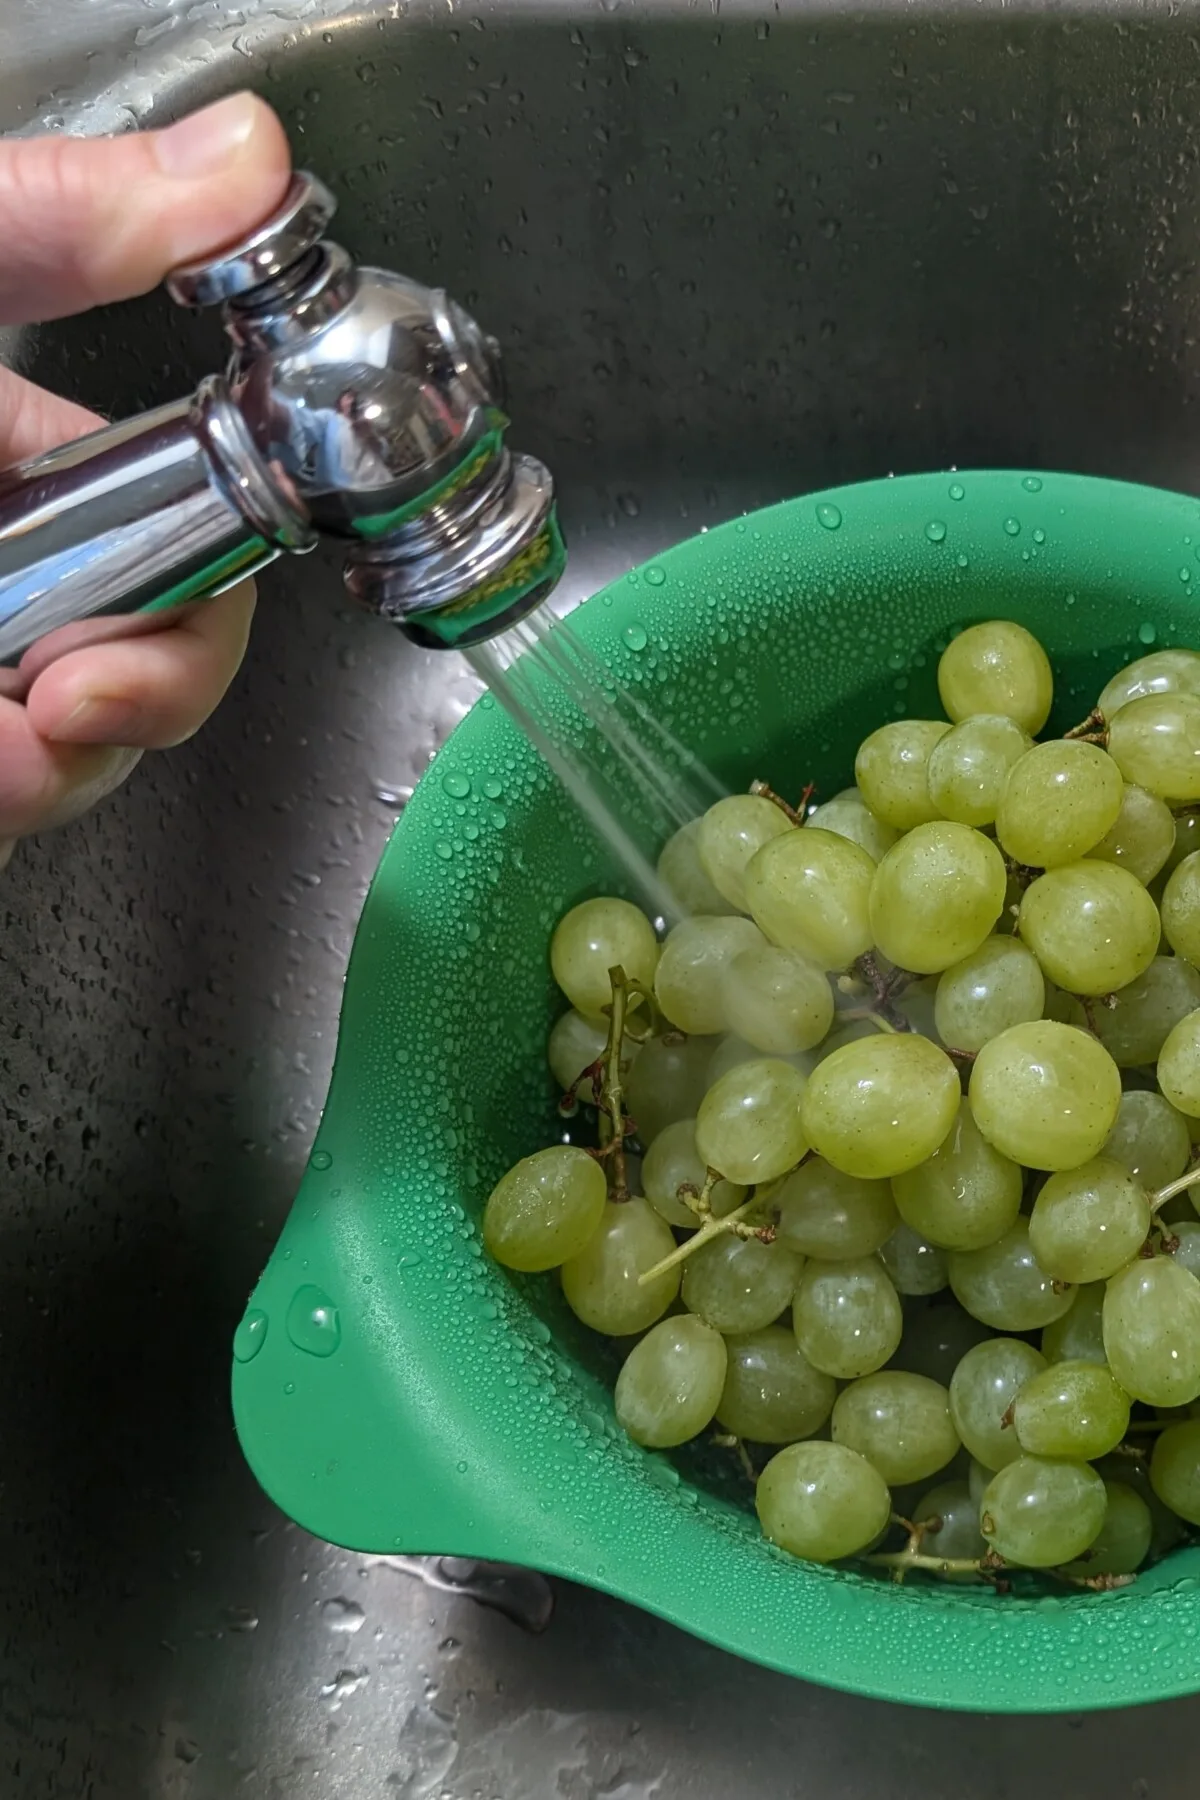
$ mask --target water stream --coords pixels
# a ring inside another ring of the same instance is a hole
[[[541,753],[597,833],[612,849],[652,918],[676,918],[678,909],[650,857],[682,826],[699,816],[726,791],[713,774],[662,723],[637,693],[616,679],[569,624],[547,614],[534,614],[498,637],[465,652],[473,668]]]

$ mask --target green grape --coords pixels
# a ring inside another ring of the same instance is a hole
[[[1125,1486],[1146,1505],[1151,1517],[1152,1535],[1149,1555],[1151,1561],[1157,1561],[1178,1545],[1185,1535],[1186,1528],[1182,1520],[1162,1502],[1152,1486],[1148,1462],[1114,1455],[1099,1460],[1095,1466],[1108,1486]]]
[[[948,820],[916,826],[888,852],[876,869],[870,892],[869,918],[873,940],[885,957],[901,968],[923,974],[938,973],[979,948],[993,928],[1002,910],[1007,880],[1003,859],[993,843],[971,827]]]
[[[815,808],[806,821],[808,826],[832,832],[857,844],[877,863],[898,839],[898,832],[871,812],[858,789],[853,786],[838,793],[829,801]]]
[[[949,1387],[951,1414],[960,1438],[972,1456],[988,1470],[996,1471],[1021,1454],[1020,1445],[1005,1418],[1021,1387],[1048,1365],[1036,1349],[1019,1339],[994,1337],[967,1351],[954,1372]]]
[[[1019,863],[1046,869],[1076,862],[1105,837],[1120,817],[1123,788],[1122,776],[1106,753],[1093,745],[1076,740],[1057,740],[1035,745],[1011,769],[996,817],[997,839],[1007,854]]]
[[[726,1347],[720,1334],[694,1316],[684,1315],[662,1319],[637,1343],[622,1366],[615,1387],[615,1411],[618,1422],[633,1440],[651,1449],[678,1446],[699,1434],[712,1420],[723,1389],[727,1363]]]
[[[972,953],[947,968],[938,981],[933,1016],[938,1036],[948,1046],[974,1054],[1008,1027],[1042,1018],[1046,999],[1045,981],[1036,958],[1024,944],[1009,936],[990,936]]]
[[[844,969],[872,945],[868,900],[876,864],[858,845],[834,833],[807,826],[767,843],[753,858],[745,872],[746,907],[768,939],[782,948],[797,951],[826,970]]]
[[[1200,972],[1178,957],[1158,954],[1137,979],[1116,993],[1111,1004],[1095,1009],[1097,1034],[1119,1067],[1128,1068],[1154,1064],[1172,1027],[1200,1005]]]
[[[1192,1525],[1200,1525],[1200,1419],[1191,1419],[1170,1426],[1158,1436],[1151,1458],[1150,1479],[1155,1494],[1172,1512]]]
[[[696,1228],[697,1214],[677,1193],[681,1185],[691,1184],[698,1192],[704,1185],[706,1170],[695,1146],[695,1119],[684,1119],[665,1127],[649,1147],[642,1165],[642,1191],[656,1212],[671,1226]],[[720,1218],[736,1208],[745,1197],[745,1188],[721,1179],[712,1189],[710,1200],[713,1215]]]
[[[1125,868],[1144,885],[1148,885],[1164,867],[1175,843],[1175,821],[1168,806],[1162,799],[1133,784],[1125,784],[1118,819],[1104,837],[1088,851],[1090,857],[1114,862]]]
[[[1172,1254],[1176,1263],[1195,1277],[1200,1278],[1200,1223],[1193,1219],[1171,1223],[1171,1235],[1176,1241],[1176,1247]]]
[[[711,1087],[725,1074],[734,1068],[746,1063],[761,1060],[762,1052],[735,1033],[730,1033],[721,1039],[709,1058],[706,1086]],[[779,1058],[795,1068],[806,1080],[819,1059],[819,1050],[793,1053]]]
[[[664,1014],[679,1029],[691,1035],[713,1035],[723,1030],[727,1023],[722,987],[722,971],[739,952],[764,944],[761,932],[749,919],[737,916],[705,916],[683,920],[670,931],[662,947],[655,977],[655,995]]]
[[[1103,1150],[1103,1155],[1121,1164],[1143,1188],[1153,1192],[1171,1182],[1183,1172],[1189,1160],[1191,1146],[1185,1118],[1160,1094],[1142,1089],[1123,1093],[1117,1119]]]
[[[716,1410],[717,1421],[726,1432],[749,1441],[771,1444],[791,1443],[811,1436],[828,1420],[837,1392],[835,1379],[812,1366],[799,1347],[792,1330],[772,1325],[756,1332],[732,1336],[727,1341],[728,1365],[723,1392]]]
[[[969,1464],[968,1477],[968,1490],[974,1509],[977,1524],[983,1495],[997,1471],[986,1467],[972,1456]],[[1019,1446],[1014,1444],[1013,1454],[1019,1454]],[[1008,1436],[1013,1436],[1010,1429]]]
[[[1032,738],[1013,720],[1005,716],[983,714],[965,718],[937,742],[929,758],[928,779],[930,799],[944,817],[976,828],[993,824],[1011,767],[1032,747]]]
[[[1087,1360],[1057,1361],[1022,1385],[1013,1407],[1013,1428],[1024,1451],[1036,1456],[1063,1457],[1089,1462],[1111,1451],[1125,1436],[1129,1423],[1130,1401],[1107,1368]]]
[[[1044,1019],[1011,1027],[984,1045],[973,1066],[968,1090],[972,1112],[980,1131],[1002,1154],[1028,1167],[1046,1170],[1072,1169],[1098,1153],[1115,1123],[1121,1096],[1120,1073],[1106,1050],[1083,1030]]]
[[[709,808],[700,821],[698,847],[701,866],[719,893],[741,912],[749,911],[743,879],[750,861],[762,846],[776,837],[796,830],[780,806],[765,797],[747,794],[726,796]]]
[[[1137,1255],[1150,1229],[1151,1213],[1145,1192],[1121,1164],[1100,1155],[1075,1169],[1051,1174],[1037,1195],[1028,1224],[1029,1243],[1041,1267],[1055,1280],[1077,1285],[1106,1280]]]
[[[996,1241],[1014,1224],[1021,1208],[1023,1170],[993,1147],[981,1134],[965,1098],[948,1136],[930,1158],[911,1171],[892,1177],[892,1191],[901,1217],[909,1227],[931,1243],[947,1250],[978,1250]]]
[[[842,1173],[820,1157],[811,1157],[789,1176],[776,1198],[778,1241],[801,1254],[825,1260],[847,1260],[873,1255],[887,1239],[898,1222],[891,1190],[887,1181],[869,1181]]]
[[[756,1331],[777,1320],[791,1302],[804,1264],[802,1259],[783,1245],[730,1234],[715,1238],[701,1248],[683,1265],[682,1298],[687,1309],[724,1334]]]
[[[623,1087],[626,1110],[633,1117],[640,1140],[647,1147],[670,1123],[695,1116],[707,1086],[707,1071],[715,1049],[712,1038],[687,1038],[672,1034],[651,1039],[641,1050]]]
[[[658,858],[657,873],[681,917],[705,915],[724,915],[736,910],[712,883],[700,860],[699,843],[701,819],[693,819],[677,830],[664,846]]]
[[[729,1180],[747,1185],[768,1181],[790,1170],[810,1147],[801,1116],[806,1078],[782,1059],[764,1059],[739,1065],[720,1078],[706,1093],[698,1109],[695,1132],[697,1149],[705,1165],[719,1170]]]
[[[918,1375],[883,1369],[851,1383],[839,1394],[832,1411],[832,1440],[864,1455],[892,1487],[922,1481],[945,1467],[959,1449],[959,1439],[950,1415],[947,1390],[938,1383]]]
[[[980,1517],[981,1528],[992,1549],[1007,1562],[1030,1568],[1056,1567],[1080,1557],[1099,1535],[1104,1522],[1107,1497],[1103,1480],[1084,1462],[1022,1455],[999,1470],[983,1494]]]
[[[937,675],[940,698],[949,716],[957,722],[978,713],[999,714],[1013,719],[1033,737],[1046,724],[1053,698],[1053,678],[1046,654],[1034,636],[1012,621],[996,620],[973,625],[954,639],[940,658]]]
[[[1106,1510],[1102,1528],[1083,1557],[1065,1566],[1064,1573],[1085,1579],[1096,1576],[1132,1574],[1142,1565],[1150,1551],[1154,1530],[1154,1522],[1148,1504],[1130,1487],[1116,1480],[1105,1482]]]
[[[1040,1342],[1042,1354],[1049,1362],[1082,1361],[1106,1366],[1107,1362],[1103,1339],[1102,1312],[1106,1286],[1103,1281],[1080,1286],[1075,1292],[1070,1309],[1059,1318],[1050,1322],[1043,1330]]]
[[[1200,699],[1188,694],[1158,694],[1136,699],[1121,708],[1108,726],[1108,750],[1124,778],[1165,799],[1184,804],[1200,799]]]
[[[499,1180],[486,1203],[483,1220],[483,1240],[492,1257],[505,1267],[528,1272],[551,1270],[581,1252],[596,1231],[605,1210],[607,1187],[603,1169],[584,1149],[560,1144],[542,1150],[519,1161]]]
[[[1173,1027],[1163,1044],[1157,1063],[1156,1070],[1159,1086],[1165,1098],[1181,1112],[1193,1116],[1200,1116],[1200,1009],[1188,1014]]]
[[[845,1173],[865,1179],[878,1179],[898,1175],[924,1161],[943,1141],[954,1123],[961,1095],[959,1076],[949,1057],[930,1041],[910,1033],[871,1037],[844,1045],[816,1066],[805,1093],[803,1116],[807,1138],[817,1153]]]
[[[1049,870],[1028,887],[1020,907],[1018,930],[1048,977],[1074,995],[1105,996],[1135,981],[1155,958],[1160,939],[1159,914],[1152,897],[1134,876],[1112,864],[1087,859]]]
[[[873,1372],[887,1362],[899,1345],[904,1321],[898,1294],[880,1261],[873,1257],[838,1262],[813,1260],[804,1267],[793,1303],[793,1323],[798,1346],[815,1367],[838,1379],[850,1380]]]
[[[928,763],[935,745],[949,732],[950,726],[943,721],[905,719],[886,724],[870,734],[859,747],[855,762],[855,781],[871,814],[899,832],[939,818],[938,809],[931,797],[928,782]]]
[[[569,910],[559,922],[551,938],[550,957],[554,978],[575,1009],[589,1017],[598,1019],[611,1002],[610,968],[620,965],[627,978],[652,988],[659,950],[651,922],[636,907],[621,899],[604,897],[586,901]]]
[[[925,1532],[922,1541],[922,1553],[932,1557],[940,1557],[950,1561],[976,1561],[985,1554],[987,1547],[979,1528],[979,1507],[966,1482],[950,1480],[930,1489],[919,1501],[911,1515],[914,1524],[939,1521]],[[964,1572],[936,1573],[936,1578],[955,1583],[971,1581],[974,1577]]]
[[[1162,895],[1161,916],[1163,929],[1173,950],[1193,965],[1200,963],[1200,850],[1184,858],[1169,876]]]
[[[1167,1256],[1132,1262],[1109,1281],[1103,1307],[1103,1334],[1106,1356],[1114,1377],[1129,1395],[1148,1404],[1165,1407],[1184,1405],[1200,1396],[1200,1281]]]
[[[1039,1264],[1031,1245],[1028,1223],[1022,1217],[996,1242],[980,1250],[949,1253],[949,1280],[957,1300],[975,1317],[1003,1332],[1036,1331],[1067,1311],[1072,1303],[1072,1291],[1058,1282]]]
[[[913,1297],[924,1297],[942,1291],[948,1283],[948,1266],[945,1253],[915,1232],[905,1222],[899,1222],[879,1252],[879,1257],[898,1293]]]
[[[834,1005],[832,989],[824,971],[794,952],[762,943],[737,952],[722,969],[720,999],[728,1025],[762,1053],[787,1056],[810,1048],[824,1039],[833,1021]]]
[[[948,1386],[956,1368],[966,1352],[990,1336],[988,1329],[964,1311],[952,1298],[941,1298],[928,1306],[906,1313],[901,1344],[887,1366],[894,1369],[922,1375]]]
[[[665,1313],[678,1294],[680,1282],[679,1268],[673,1268],[643,1286],[639,1278],[674,1251],[675,1241],[669,1228],[643,1198],[635,1198],[623,1203],[607,1202],[596,1230],[583,1249],[562,1266],[562,1286],[567,1303],[584,1324],[610,1337],[632,1336],[647,1329]]]
[[[1200,849],[1200,809],[1195,809],[1174,816],[1174,843],[1160,874],[1168,877],[1184,858]]]
[[[881,1475],[862,1457],[845,1447],[828,1442],[814,1441],[791,1444],[774,1455],[757,1481],[755,1504],[765,1537],[793,1554],[821,1564],[861,1552],[883,1532],[890,1514],[890,1493]]]
[[[1200,695],[1200,655],[1186,649],[1167,649],[1153,652],[1136,660],[1114,675],[1102,690],[1098,702],[1098,709],[1109,722],[1117,712],[1131,701],[1152,694],[1186,693]]]

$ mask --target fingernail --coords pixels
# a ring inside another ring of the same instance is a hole
[[[141,709],[133,701],[99,696],[92,696],[80,702],[53,734],[55,741],[116,746],[136,744],[142,717]]]
[[[155,152],[161,169],[171,178],[193,180],[218,172],[240,153],[256,128],[260,105],[251,92],[239,92],[188,116],[154,135]]]

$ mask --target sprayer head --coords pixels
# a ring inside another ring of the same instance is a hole
[[[539,462],[506,449],[498,345],[445,293],[383,270],[361,267],[323,234],[334,212],[333,198],[313,176],[298,172],[280,209],[244,242],[172,275],[171,292],[185,305],[220,304],[234,348],[225,379],[260,458],[288,499],[323,533],[350,542],[343,575],[353,596],[427,645],[464,646],[493,635],[536,607],[560,579],[565,560],[550,474]]]

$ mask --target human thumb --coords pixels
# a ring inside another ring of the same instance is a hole
[[[5,247],[0,266],[0,325],[55,318],[148,291],[175,266],[230,245],[258,225],[282,199],[291,169],[285,132],[270,107],[245,91],[226,98],[164,129],[85,140],[62,135],[0,140],[0,240]]]

